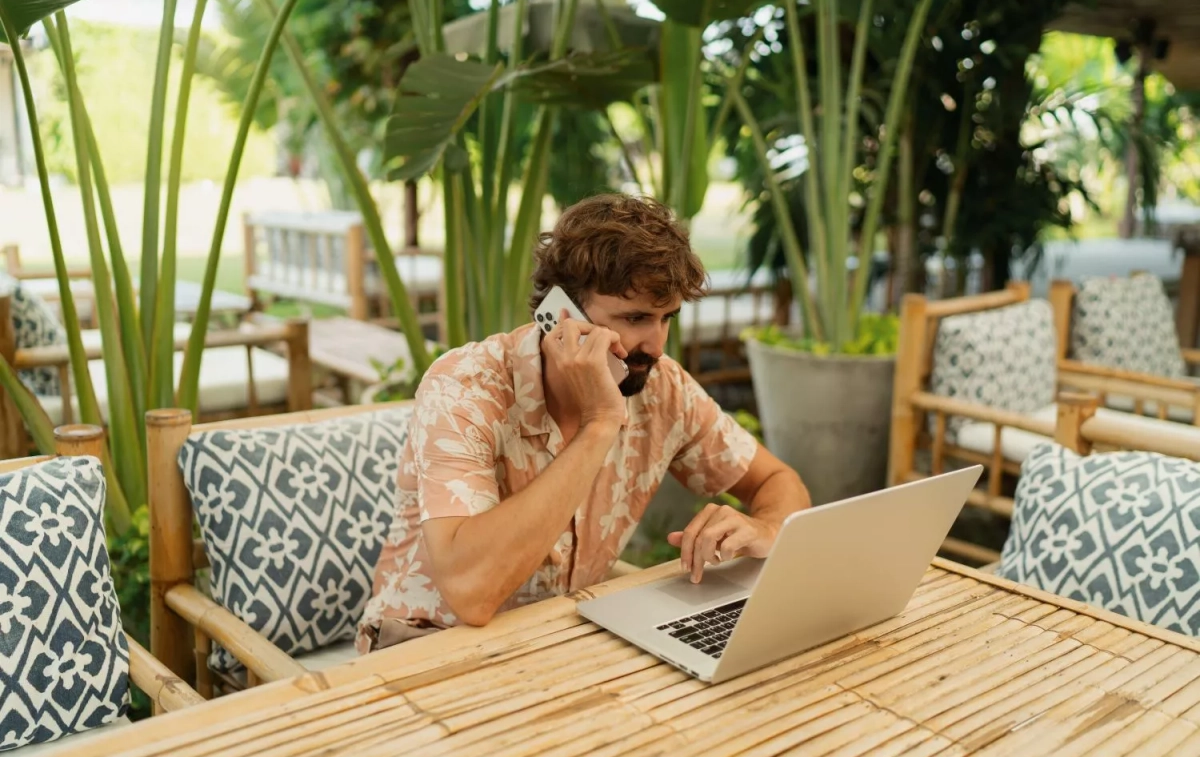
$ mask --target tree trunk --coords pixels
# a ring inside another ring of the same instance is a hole
[[[1127,193],[1123,215],[1119,225],[1119,237],[1126,239],[1132,238],[1136,227],[1137,193],[1139,182],[1139,156],[1137,146],[1137,141],[1141,134],[1145,108],[1145,80],[1148,73],[1149,50],[1143,45],[1137,53],[1138,59],[1137,69],[1134,76],[1131,97],[1133,108],[1125,159],[1127,186]]]
[[[920,282],[921,265],[917,259],[915,239],[916,197],[916,188],[913,184],[914,176],[914,153],[912,127],[912,114],[910,110],[905,121],[905,127],[898,140],[897,183],[898,222],[895,231],[894,277],[893,284],[901,288],[899,292],[893,292],[890,299],[897,303],[903,294],[921,291]]]
[[[418,232],[419,218],[417,183],[413,180],[405,181],[404,190],[404,232],[405,246],[409,248],[419,248],[419,236]]]

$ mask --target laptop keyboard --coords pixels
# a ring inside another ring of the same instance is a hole
[[[714,658],[720,657],[747,600],[743,599],[657,626],[657,630],[664,632],[684,643]]]

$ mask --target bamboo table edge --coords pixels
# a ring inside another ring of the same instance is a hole
[[[525,632],[541,624],[576,616],[579,625],[589,622],[574,612],[578,602],[681,573],[678,561],[673,561],[499,615],[485,627],[456,627],[345,662],[328,669],[270,683],[116,729],[113,733],[94,737],[72,750],[64,743],[58,757],[108,757],[144,747],[199,727],[250,716],[343,686],[374,679],[378,685],[400,677],[406,678],[452,664],[463,665],[496,653]],[[955,574],[1138,633],[1200,654],[1200,640],[1022,584],[939,557],[933,560],[928,568]]]

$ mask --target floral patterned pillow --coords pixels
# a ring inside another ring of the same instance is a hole
[[[262,429],[212,431],[191,436],[180,451],[179,464],[196,513],[211,566],[213,597],[291,656],[352,637],[355,626],[370,596],[374,567],[396,507],[398,465],[411,411],[404,408],[341,418],[318,423]],[[234,670],[239,664],[226,650],[215,647],[209,666],[220,671]]]
[[[21,285],[20,281],[5,273],[0,273],[0,294],[11,295],[11,313],[17,349],[67,344],[66,331],[58,321],[52,309],[36,295]],[[37,368],[21,371],[19,375],[22,382],[35,394],[43,396],[60,396],[61,388],[57,372],[52,368]]]
[[[999,574],[1004,577],[1182,633],[1200,636],[1200,475],[1200,463],[1144,452],[1119,452],[1082,457],[1058,445],[1047,443],[1037,446],[1023,464],[1015,499],[1012,527],[1003,551]]]

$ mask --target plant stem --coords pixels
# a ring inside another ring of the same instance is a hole
[[[791,55],[797,89],[796,96],[799,109],[801,131],[805,144],[807,165],[804,173],[805,187],[805,207],[810,237],[807,241],[815,262],[818,291],[827,291],[829,279],[826,260],[827,250],[827,235],[824,212],[826,203],[820,192],[820,162],[817,158],[817,139],[807,69],[804,41],[799,25],[795,2],[786,2],[785,7],[785,17],[790,43]],[[792,288],[807,291],[808,281],[794,281]],[[763,162],[763,169],[767,174],[772,171],[769,162]],[[824,331],[823,324],[817,323],[816,334]]]
[[[932,0],[921,0],[909,25],[896,74],[889,96],[884,125],[884,141],[879,154],[879,164],[871,190],[871,195],[860,238],[860,248],[872,246],[886,192],[891,162],[900,125],[899,120],[906,95],[914,58],[923,28]],[[856,333],[858,321],[865,293],[867,276],[860,276],[855,278],[855,285],[848,313],[852,333]]]
[[[158,280],[158,255],[161,170],[166,101],[174,31],[175,0],[163,0],[163,14],[160,29],[150,118],[144,191],[142,251],[140,286],[142,337],[147,355],[152,354],[153,344],[154,310]]]
[[[102,342],[107,359],[104,363],[107,385],[108,409],[111,443],[124,451],[106,471],[106,475],[114,475],[121,489],[137,503],[145,503],[146,471],[134,410],[131,388],[122,347],[109,271],[104,258],[91,181],[90,164],[82,111],[82,94],[78,86],[68,23],[64,12],[58,11],[55,21],[45,20],[48,35],[53,29],[57,34],[61,61],[66,83],[79,182],[95,292],[95,307],[100,324]]]
[[[203,17],[207,0],[197,0],[184,54],[176,108],[168,175],[163,252],[161,270],[161,285],[158,290],[154,326],[151,376],[152,408],[169,407],[173,402],[173,385],[176,259],[177,255],[177,231],[181,174],[191,87]]]
[[[60,306],[66,328],[71,364],[80,406],[80,413],[84,422],[98,423],[101,419],[81,339],[79,321],[61,242],[45,159],[31,83],[20,43],[10,46],[21,84],[24,103],[30,126],[30,133],[51,245],[59,291]],[[17,28],[0,2],[0,26],[8,39],[17,40]]]
[[[764,179],[776,214],[779,233],[788,262],[794,291],[801,301],[804,313],[804,326],[807,334],[820,341],[824,340],[824,331],[808,287],[808,275],[796,231],[791,219],[783,192],[769,162],[766,143],[759,125],[748,105],[739,91],[733,90],[734,103],[751,135],[752,142],[764,171]]]
[[[211,299],[220,258],[222,244],[238,173],[246,142],[271,59],[288,18],[298,0],[285,0],[283,10],[276,16],[255,69],[243,108],[235,141],[226,176],[202,285],[202,289],[184,358],[177,398],[180,406],[191,410],[194,416],[198,411],[198,387],[200,363],[211,306]],[[386,258],[388,247],[377,250],[377,258]],[[419,359],[414,352],[414,360]]]

